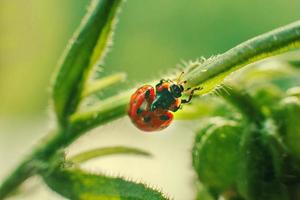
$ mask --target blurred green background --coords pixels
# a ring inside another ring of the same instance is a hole
[[[186,1],[174,0],[128,0],[124,6],[116,32],[113,47],[106,60],[104,69],[105,73],[124,71],[128,73],[128,85],[133,85],[145,80],[159,77],[165,72],[174,67],[182,60],[196,59],[201,56],[208,56],[221,53],[247,39],[277,27],[291,22],[300,18],[300,0],[253,0],[249,1],[233,0],[190,0]],[[48,91],[51,74],[68,40],[79,23],[89,1],[82,0],[0,0],[0,9],[0,118],[26,118],[32,116],[45,116],[48,102]]]

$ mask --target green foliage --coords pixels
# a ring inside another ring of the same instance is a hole
[[[288,96],[294,96],[298,98],[299,100],[300,98],[300,86],[296,87],[294,87],[290,88],[287,92]]]
[[[109,200],[107,199],[116,200],[166,200],[167,198],[160,192],[156,190],[150,188],[141,183],[136,183],[119,178],[111,178],[104,175],[98,175],[85,172],[79,169],[58,169],[49,174],[43,177],[47,185],[56,192],[65,197],[69,199],[76,200]]]
[[[214,200],[214,199],[207,189],[198,183],[197,186],[197,193],[196,200]]]
[[[289,150],[292,155],[300,162],[300,147],[299,143],[300,139],[300,99],[295,96],[291,96],[283,99],[280,103],[280,109],[278,112],[277,120],[280,124],[281,134],[283,135],[283,139]]]
[[[298,186],[300,176],[299,153],[299,130],[298,126],[299,122],[300,110],[297,86],[288,90],[287,94],[283,91],[285,87],[281,88],[281,84],[274,83],[270,85],[271,77],[268,84],[262,84],[262,80],[256,80],[261,84],[251,83],[249,87],[250,95],[243,90],[238,90],[232,86],[230,90],[217,92],[233,106],[231,112],[240,112],[245,120],[239,120],[235,122],[237,128],[232,127],[229,132],[225,127],[220,126],[220,122],[214,118],[209,118],[208,125],[204,126],[196,136],[193,151],[193,164],[201,182],[215,197],[222,196],[226,199],[233,199],[225,194],[236,194],[238,199],[240,198],[248,200],[285,200],[283,199],[295,200],[299,198],[300,191]],[[233,138],[221,141],[217,136],[213,137],[214,133],[218,134],[222,133],[225,135],[236,134],[236,140]],[[291,70],[291,74],[299,74],[297,70]],[[222,119],[223,123],[233,121],[228,119]],[[272,78],[279,80],[280,76]],[[235,147],[234,152],[232,147]]]
[[[115,22],[115,16],[122,0],[92,0],[90,6],[86,15],[82,21],[80,26],[71,39],[67,48],[59,64],[59,67],[56,72],[52,91],[55,110],[59,121],[63,124],[65,124],[67,119],[76,109],[82,95],[82,91],[95,65],[102,60],[106,52],[107,45],[110,41]]]
[[[228,76],[232,72],[248,64],[264,58],[291,50],[300,47],[300,21],[296,21],[296,22],[261,35],[251,39],[239,45],[220,55],[211,58],[201,63],[196,64],[192,62],[193,68],[184,78],[187,82],[187,87],[194,87],[201,86],[205,89],[199,91],[200,94],[204,94],[209,92],[217,86],[223,82],[224,78]]]
[[[70,129],[79,134],[83,133],[95,127],[108,122],[125,115],[129,100],[130,92],[125,92],[106,99],[102,101],[97,104],[92,106],[88,109],[76,113],[70,117]]]
[[[41,170],[40,167],[44,168],[51,159],[57,152],[71,143],[83,133],[83,130],[87,131],[93,124],[90,119],[95,119],[98,124],[104,123],[121,116],[125,114],[125,110],[126,106],[125,101],[120,101],[114,105],[110,104],[110,106],[102,107],[98,113],[94,113],[84,122],[85,126],[76,121],[70,125],[69,118],[77,109],[83,97],[87,90],[90,95],[92,92],[84,88],[90,85],[89,81],[94,68],[103,58],[107,50],[108,43],[110,44],[115,22],[115,18],[122,0],[92,0],[86,15],[82,21],[80,26],[70,41],[55,73],[52,88],[52,98],[57,119],[59,123],[57,127],[46,136],[32,152],[0,186],[0,199],[4,198],[9,193],[29,177]],[[91,88],[93,88],[92,93],[95,92],[123,79],[123,76],[106,78],[101,80],[97,80]],[[35,163],[43,163],[43,165],[37,164]],[[76,126],[80,124],[80,127]]]
[[[215,96],[213,95],[208,95],[200,98],[194,98],[192,102],[192,103],[184,105],[184,109],[181,110],[175,113],[174,114],[176,119],[179,120],[190,120],[197,119],[205,117],[214,116],[223,116],[227,114],[230,114],[230,109],[228,105],[224,102]]]
[[[237,166],[239,159],[239,147],[240,137],[243,131],[243,129],[239,126],[237,122],[224,119],[218,118],[214,119],[198,132],[196,137],[196,141],[193,148],[193,165],[196,171],[201,182],[205,184],[210,189],[219,193],[230,189],[235,187],[235,184],[237,172]]]
[[[286,153],[279,148],[280,144],[276,137],[276,133],[273,127],[275,125],[267,125],[261,129],[251,124],[247,126],[249,130],[242,137],[240,152],[239,168],[238,187],[239,191],[244,198],[248,200],[283,200],[288,199],[288,194],[286,186],[282,182],[282,166]],[[273,143],[277,141],[277,145]]]
[[[126,114],[126,108],[132,91],[120,91],[118,94],[100,101],[98,99],[92,106],[80,107],[84,99],[124,79],[124,74],[117,74],[95,80],[92,72],[103,59],[110,44],[116,17],[122,0],[92,0],[87,13],[71,40],[60,62],[55,74],[52,87],[52,98],[58,123],[54,130],[40,142],[37,146],[5,180],[0,187],[0,199],[4,198],[28,178],[38,173],[42,176],[50,188],[63,196],[73,199],[168,199],[159,192],[148,188],[143,184],[135,183],[119,178],[112,178],[102,175],[91,174],[75,168],[61,168],[56,166],[61,164],[61,152],[78,137],[95,127],[111,121]],[[274,98],[266,93],[258,93],[257,98],[264,96],[264,101],[259,102],[252,99],[251,95],[240,90],[231,90],[229,95],[225,95],[224,91],[219,93],[224,96],[227,101],[234,105],[236,109],[230,109],[211,106],[206,112],[208,116],[211,110],[216,114],[229,112],[236,113],[242,113],[246,120],[237,120],[231,115],[226,114],[223,120],[209,124],[198,134],[193,152],[194,166],[203,184],[216,196],[220,195],[239,198],[239,194],[249,199],[286,199],[285,185],[281,185],[281,176],[285,176],[282,171],[286,168],[283,158],[287,153],[283,147],[276,131],[276,125],[268,126],[270,121],[261,106]],[[291,24],[249,40],[220,55],[201,62],[192,63],[186,70],[183,79],[187,81],[186,87],[203,86],[198,94],[205,94],[214,90],[232,72],[248,64],[270,56],[300,47],[300,21]],[[283,103],[282,108],[289,111],[283,114],[292,120],[284,122],[281,129],[286,131],[285,136],[290,151],[297,154],[298,148],[292,140],[297,139],[298,135],[293,134],[299,130],[293,127],[297,122],[294,118],[299,115],[298,110],[292,105]],[[71,159],[76,162],[82,162],[95,157],[118,153],[131,153],[146,155],[148,153],[135,149],[123,148],[98,149],[84,152]],[[237,174],[245,179],[238,182]],[[289,84],[283,84],[279,81],[288,89]],[[296,172],[293,176],[300,176]]]
[[[262,88],[255,89],[255,91],[253,91],[253,96],[255,100],[256,98],[256,102],[259,107],[261,107],[261,111],[266,117],[270,117],[274,114],[272,113],[274,109],[283,96],[283,92],[279,90],[276,86],[272,85],[267,85]]]

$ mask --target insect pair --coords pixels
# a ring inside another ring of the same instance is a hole
[[[129,105],[128,115],[135,126],[140,129],[144,131],[156,131],[161,130],[169,126],[173,119],[173,113],[171,112],[176,112],[182,105],[190,102],[196,90],[200,90],[201,88],[188,89],[184,90],[184,85],[186,81],[181,82],[180,79],[183,75],[183,71],[176,81],[162,79],[158,84],[156,84],[155,88],[150,85],[145,85],[139,88],[132,94]],[[189,91],[190,91],[188,99],[181,99],[183,93]]]

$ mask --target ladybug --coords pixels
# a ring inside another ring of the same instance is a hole
[[[163,129],[169,126],[173,119],[173,113],[171,112],[176,112],[180,108],[182,104],[189,103],[193,96],[195,90],[199,90],[201,88],[196,88],[191,91],[188,99],[181,99],[182,93],[185,91],[183,85],[183,84],[187,82],[179,83],[175,83],[172,81],[163,79],[155,86],[155,90],[151,85],[145,85],[139,88],[132,94],[129,105],[128,115],[135,126],[140,129],[144,131],[158,131]]]

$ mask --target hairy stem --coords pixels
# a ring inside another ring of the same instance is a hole
[[[84,115],[78,118],[77,120],[76,115],[73,124],[64,130],[57,130],[50,133],[45,138],[41,140],[39,144],[27,158],[25,158],[23,162],[1,183],[0,188],[0,199],[3,199],[12,192],[27,179],[32,176],[36,174],[46,166],[42,164],[47,163],[56,152],[66,147],[83,134],[87,132],[89,126],[94,127],[96,121],[98,126],[108,122],[125,115],[126,105],[125,101],[120,101],[120,97],[115,99],[109,99],[110,105],[104,106],[103,105],[104,109],[97,110],[97,117],[92,112],[94,121],[89,125],[89,119],[84,120]],[[85,129],[79,128],[81,123],[86,124]]]
[[[199,93],[206,93],[210,91],[223,81],[224,78],[232,72],[238,70],[246,65],[262,59],[295,49],[300,48],[300,21],[295,22],[258,36],[240,44],[224,53],[214,58],[208,60],[202,64],[192,70],[184,76],[184,79],[187,80],[187,87],[194,87],[201,86],[204,88]]]
[[[29,164],[31,160],[27,160],[27,159],[21,163],[10,175],[1,185],[0,194],[0,199],[3,199],[8,195],[16,188],[28,178],[34,174],[34,168],[29,166]]]
[[[38,165],[43,161],[41,160],[49,159],[57,150],[63,146],[64,139],[63,138],[63,134],[59,131],[55,131],[50,133],[47,137],[43,139],[31,154],[25,158],[23,162],[21,162],[17,168],[4,180],[0,186],[0,199],[3,199],[8,195],[22,183],[28,178],[37,173],[38,171]]]

